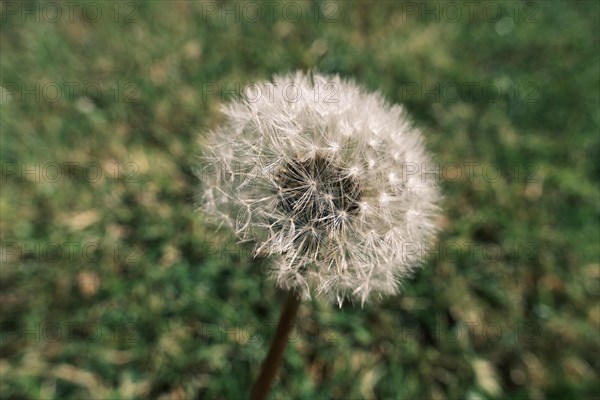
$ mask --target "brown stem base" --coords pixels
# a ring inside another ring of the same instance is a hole
[[[288,335],[293,325],[300,302],[294,293],[290,292],[281,313],[276,332],[265,360],[263,363],[261,371],[252,390],[250,397],[251,400],[263,400],[267,399],[270,390],[283,356],[288,340]]]

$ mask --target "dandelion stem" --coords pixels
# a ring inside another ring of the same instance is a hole
[[[252,390],[250,397],[253,400],[262,400],[267,399],[270,390],[283,356],[288,340],[288,335],[293,325],[300,302],[299,298],[292,292],[289,292],[286,302],[282,310],[275,335],[271,344],[270,348],[259,375]]]

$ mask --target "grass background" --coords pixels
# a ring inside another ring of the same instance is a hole
[[[265,355],[283,296],[265,276],[265,262],[251,260],[248,248],[238,248],[232,235],[205,225],[193,206],[197,141],[204,131],[219,124],[219,107],[245,84],[270,78],[271,74],[309,68],[353,78],[394,102],[403,102],[421,128],[442,169],[441,184],[445,197],[441,239],[425,267],[406,283],[402,294],[362,308],[349,305],[339,309],[316,299],[301,305],[296,332],[273,390],[273,398],[470,398],[599,398],[600,339],[599,190],[599,5],[595,1],[458,3],[460,16],[442,3],[358,2],[351,1],[255,3],[263,15],[241,2],[152,1],[140,3],[78,2],[72,7],[58,1],[59,13],[45,3],[2,2],[1,47],[1,282],[0,398],[244,398]],[[478,163],[472,176],[456,176],[455,164]]]

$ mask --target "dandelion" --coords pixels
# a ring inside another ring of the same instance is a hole
[[[341,306],[345,298],[356,299],[363,305],[374,295],[392,295],[398,292],[402,278],[411,274],[423,261],[423,250],[435,233],[435,218],[439,196],[421,134],[409,120],[403,107],[388,104],[379,93],[369,93],[354,83],[340,78],[298,72],[249,87],[242,98],[224,107],[226,123],[210,135],[205,145],[204,164],[198,174],[204,183],[200,201],[202,209],[217,221],[230,227],[241,241],[253,241],[256,245],[255,254],[267,256],[271,259],[271,273],[278,287],[293,291],[305,299],[315,294],[330,299]]]
[[[203,182],[200,203],[203,210],[217,222],[233,229],[239,240],[255,242],[255,254],[267,256],[272,260],[271,273],[277,285],[291,292],[281,314],[276,334],[251,394],[251,399],[263,399],[267,397],[287,342],[287,337],[299,305],[299,299],[317,295],[330,299],[341,306],[345,298],[358,299],[363,306],[373,295],[391,295],[398,292],[401,280],[421,264],[424,248],[436,231],[434,222],[439,196],[434,177],[427,167],[430,163],[419,131],[409,121],[403,107],[386,103],[380,94],[367,92],[352,82],[333,77],[298,72],[249,87],[242,98],[224,107],[225,124],[210,135],[204,145],[204,164],[197,172]]]

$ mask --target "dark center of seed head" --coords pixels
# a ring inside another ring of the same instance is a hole
[[[299,224],[313,224],[320,226],[333,223],[335,216],[344,213],[354,216],[358,212],[361,195],[360,186],[356,178],[350,176],[329,157],[318,153],[314,157],[303,160],[294,160],[287,162],[276,171],[275,178],[279,191],[279,199],[278,208],[290,215]]]

